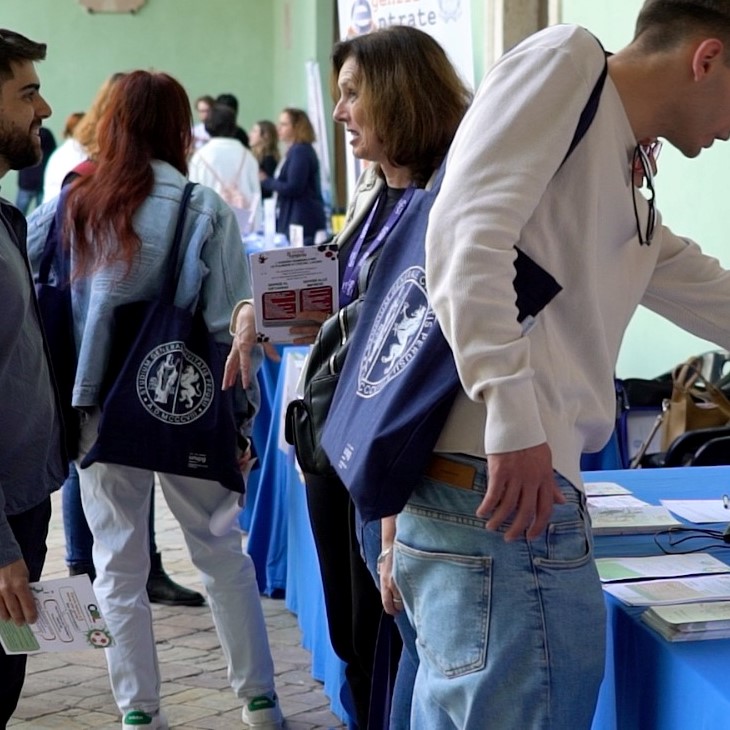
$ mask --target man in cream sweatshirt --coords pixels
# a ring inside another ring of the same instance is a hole
[[[412,722],[419,730],[590,728],[604,665],[605,608],[593,556],[579,466],[580,453],[599,450],[613,431],[615,412],[613,374],[623,333],[640,303],[699,336],[730,348],[730,274],[692,242],[671,232],[636,184],[643,181],[653,189],[652,147],[660,136],[690,158],[730,134],[730,0],[647,0],[640,13],[633,42],[608,59],[608,72],[594,119],[570,157],[562,164],[589,96],[607,61],[600,43],[583,28],[565,25],[548,28],[510,50],[487,76],[453,143],[440,196],[431,211],[427,241],[427,283],[435,312],[454,353],[463,386],[437,444],[433,461],[397,522],[394,575],[417,631],[421,663],[415,689]],[[543,308],[527,332],[518,321],[514,286],[516,246],[554,277],[563,289]]]

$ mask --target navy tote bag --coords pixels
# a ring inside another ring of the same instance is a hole
[[[440,188],[446,162],[437,173],[432,190],[418,190],[399,224],[385,242],[375,273],[368,287],[323,431],[322,447],[336,473],[348,489],[363,519],[369,521],[401,512],[427,464],[460,385],[452,353],[442,333],[428,299],[425,277],[425,238],[429,212]],[[563,289],[553,277],[516,246],[514,287],[519,320],[525,332],[533,318]],[[579,118],[576,130],[561,165],[568,159],[589,128],[596,114],[607,73],[606,62]]]
[[[208,331],[199,305],[193,313],[174,305],[177,264],[186,206],[194,184],[188,184],[184,192],[167,267],[167,276],[158,300],[128,303],[115,308],[113,342],[107,376],[108,388],[103,400],[97,439],[80,464],[82,468],[99,461],[215,481],[234,491],[243,492],[245,487],[237,459],[237,439],[231,391],[222,391],[221,386],[227,346],[216,343]]]
[[[424,244],[429,211],[440,186],[441,170],[432,191],[418,190],[399,225],[385,242],[377,267],[364,298],[358,320],[323,431],[322,446],[339,478],[343,481],[364,521],[400,513],[424,470],[460,386],[454,358],[430,304],[426,288]],[[562,288],[548,272],[517,248],[514,282],[519,321],[525,326]]]
[[[339,478],[343,481],[363,519],[368,521],[401,512],[425,467],[461,384],[452,353],[429,302],[426,286],[424,245],[429,213],[439,189],[444,170],[441,166],[431,190],[417,190],[401,221],[385,242],[375,272],[367,290],[322,434],[322,446]],[[562,289],[552,276],[517,248],[515,284],[519,323],[535,315]]]

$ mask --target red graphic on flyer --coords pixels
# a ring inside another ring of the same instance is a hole
[[[300,311],[320,311],[329,314],[333,312],[333,289],[329,286],[321,286],[300,290]]]
[[[277,292],[268,292],[263,294],[262,299],[263,317],[265,322],[296,319],[297,313],[297,296],[294,290]]]

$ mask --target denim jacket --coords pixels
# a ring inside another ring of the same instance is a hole
[[[141,240],[141,249],[128,274],[124,263],[108,265],[72,283],[72,299],[78,363],[72,404],[80,409],[100,405],[100,392],[108,362],[112,335],[112,318],[115,307],[124,303],[154,298],[159,292],[163,281],[183,189],[187,181],[181,173],[165,162],[152,161],[155,178],[153,190],[134,215],[134,227]],[[250,275],[237,223],[231,210],[212,189],[197,184],[188,203],[178,265],[179,273],[175,302],[177,306],[192,310],[200,300],[208,329],[219,342],[231,342],[228,326],[232,309],[238,300],[251,297]],[[57,198],[37,208],[29,218],[28,252],[32,268],[36,272],[58,200]],[[71,261],[72,272],[75,264],[72,248]]]

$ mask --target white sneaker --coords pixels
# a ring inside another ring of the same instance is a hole
[[[140,710],[132,710],[125,713],[122,726],[123,730],[169,730],[168,720],[162,710],[154,714],[150,714]]]
[[[264,695],[254,697],[247,701],[242,710],[242,720],[245,725],[254,730],[281,730],[283,727],[283,717],[278,702],[276,694],[272,696]]]

